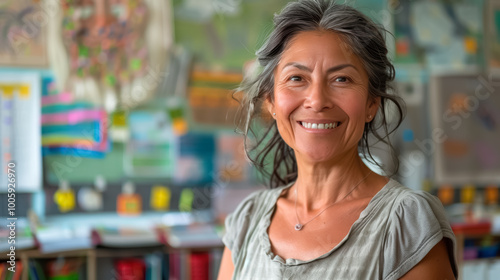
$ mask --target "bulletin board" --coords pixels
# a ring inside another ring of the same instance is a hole
[[[495,76],[477,73],[437,75],[431,79],[431,90],[430,94],[432,129],[430,139],[418,139],[417,145],[428,155],[434,157],[435,171],[435,178],[438,183],[460,184],[469,183],[490,183],[500,181],[500,110],[500,76]]]

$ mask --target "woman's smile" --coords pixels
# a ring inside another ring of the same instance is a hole
[[[314,120],[305,120],[301,121],[296,122],[308,132],[317,133],[327,133],[333,130],[341,125],[342,123],[338,121],[334,121]]]

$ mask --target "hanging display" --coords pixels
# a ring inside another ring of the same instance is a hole
[[[84,0],[80,1],[66,0],[62,1],[52,0],[59,2],[59,16],[52,17],[49,26],[49,57],[60,90],[66,90],[73,93],[78,100],[85,100],[104,107],[109,111],[113,111],[118,107],[129,109],[148,101],[161,82],[160,72],[164,69],[167,52],[173,41],[170,21],[171,15],[169,1],[133,0]]]

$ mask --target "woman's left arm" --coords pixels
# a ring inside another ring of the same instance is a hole
[[[437,243],[421,261],[414,267],[399,279],[402,280],[426,279],[433,280],[450,280],[455,279],[449,259],[449,257],[444,239]]]

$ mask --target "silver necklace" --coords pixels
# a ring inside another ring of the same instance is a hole
[[[302,230],[304,226],[316,218],[329,208],[334,205],[342,201],[354,191],[366,178],[370,175],[372,171],[370,170],[366,176],[360,181],[341,199],[328,206],[308,221],[306,223],[302,224],[300,223],[297,211],[297,194],[298,186],[295,190],[295,210],[297,221],[297,223],[294,228],[298,231]]]

